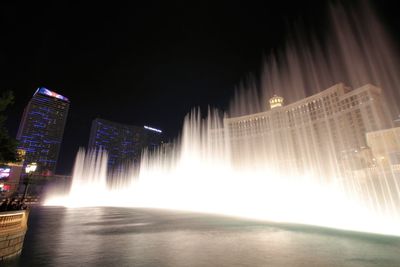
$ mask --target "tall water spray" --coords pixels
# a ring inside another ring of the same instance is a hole
[[[245,121],[246,115],[258,112],[261,118],[268,100],[274,93],[284,96],[290,103],[330,87],[339,90],[347,90],[346,86],[335,83],[342,82],[354,88],[370,83],[383,89],[383,112],[389,117],[398,112],[398,106],[391,100],[399,99],[397,87],[400,83],[398,76],[399,70],[397,55],[384,31],[369,8],[365,8],[363,15],[359,20],[341,8],[332,8],[332,34],[323,47],[316,41],[309,43],[298,41],[289,43],[284,52],[270,58],[265,64],[260,85],[261,90],[250,88],[249,93],[237,94],[234,98],[228,114],[220,115],[218,111],[209,111],[207,117],[202,119],[200,111],[194,111],[185,118],[181,139],[169,147],[164,147],[152,152],[144,152],[138,170],[133,166],[125,166],[125,171],[107,174],[107,155],[105,151],[78,152],[71,189],[68,195],[49,198],[47,204],[71,206],[120,206],[168,208],[227,214],[274,221],[300,223],[361,231],[400,235],[400,205],[399,174],[380,167],[363,168],[365,173],[361,180],[355,175],[359,162],[350,158],[340,162],[334,135],[344,140],[347,136],[327,128],[324,136],[318,127],[311,127],[293,139],[290,130],[273,130],[282,128],[280,120],[270,122],[270,134],[263,135],[263,130],[244,130],[245,135],[239,138],[232,134],[231,123]],[[373,129],[387,128],[387,122],[377,122]],[[296,116],[288,119],[297,128]],[[257,127],[268,127],[259,122],[254,122]],[[394,142],[400,143],[399,135],[395,135]],[[298,161],[301,157],[301,169]],[[256,87],[253,82],[249,87]],[[382,147],[390,147],[388,143]]]

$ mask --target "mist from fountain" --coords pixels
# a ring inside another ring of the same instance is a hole
[[[240,141],[241,151],[235,150],[227,123],[230,118],[264,111],[266,100],[275,93],[284,96],[290,103],[325,89],[339,82],[343,82],[355,88],[370,83],[383,88],[388,117],[398,113],[398,107],[394,101],[399,98],[397,87],[400,83],[398,75],[399,71],[398,58],[390,40],[370,9],[365,6],[361,18],[339,7],[332,7],[332,33],[323,47],[318,41],[305,42],[301,39],[289,42],[284,52],[273,55],[266,61],[259,88],[253,80],[244,87],[249,89],[235,95],[228,113],[223,115],[211,109],[203,119],[199,110],[195,110],[185,118],[181,138],[170,146],[164,146],[153,152],[144,151],[139,168],[128,164],[115,173],[107,172],[107,151],[79,151],[74,169],[71,190],[67,195],[48,197],[45,205],[60,205],[72,207],[93,206],[117,206],[162,208],[217,213],[281,222],[308,224],[343,229],[387,234],[400,236],[400,195],[398,175],[392,171],[375,169],[373,174],[368,172],[363,182],[356,177],[345,177],[339,167],[331,131],[325,138],[325,150],[315,151],[317,130],[313,128],[310,136],[306,135],[294,146],[286,135],[277,132],[262,138],[248,138]],[[282,158],[295,158],[299,156],[307,159],[300,171],[293,162],[288,161],[282,164]],[[350,160],[346,163],[348,169],[355,169],[354,162]],[[248,133],[250,137],[258,133]]]

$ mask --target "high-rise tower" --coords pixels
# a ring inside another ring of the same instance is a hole
[[[43,174],[47,175],[55,172],[58,157],[68,113],[69,106],[69,102],[68,98],[40,86],[36,91],[26,107],[25,108],[18,132],[17,139],[19,142],[18,148],[26,151],[25,160],[25,165],[35,161],[38,166],[38,171]]]
[[[127,125],[98,118],[93,120],[91,130],[90,137],[88,145],[89,149],[105,149],[108,153],[108,166],[111,168],[117,167],[122,163],[132,160],[137,163],[140,161],[142,151],[146,148],[150,150],[154,149],[162,143],[162,131],[148,126],[139,126]]]

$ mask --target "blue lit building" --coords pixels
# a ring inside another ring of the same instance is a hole
[[[26,151],[25,160],[26,165],[32,162],[37,162],[39,172],[45,175],[49,175],[54,174],[67,118],[69,106],[69,99],[43,87],[39,87],[25,108],[18,132],[17,139],[19,142],[18,148]]]
[[[142,127],[122,124],[98,118],[92,121],[90,137],[88,147],[90,149],[105,149],[108,153],[108,164],[110,168],[117,167],[119,164],[130,161],[139,162],[141,153],[144,148],[153,149],[160,145],[162,141],[162,131],[151,127],[146,126]]]

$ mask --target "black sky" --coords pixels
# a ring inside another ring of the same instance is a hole
[[[170,139],[179,133],[184,116],[194,107],[199,106],[204,109],[209,105],[226,108],[236,85],[250,73],[258,74],[261,69],[263,56],[283,46],[288,35],[287,26],[301,20],[320,34],[324,34],[329,1],[282,1],[273,2],[268,1],[145,1],[141,3],[119,4],[109,0],[104,4],[73,4],[57,0],[52,4],[41,4],[34,1],[29,5],[18,3],[0,3],[0,91],[13,89],[17,101],[8,111],[7,126],[11,135],[15,136],[24,107],[38,86],[44,86],[71,99],[71,106],[57,169],[59,173],[69,173],[78,147],[87,145],[91,122],[96,117],[134,125],[149,125],[162,129]],[[380,17],[394,36],[399,39],[400,27],[395,1],[372,1]],[[342,1],[348,6],[361,1]]]

